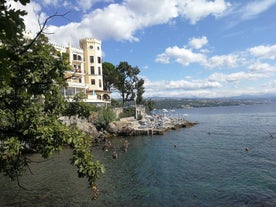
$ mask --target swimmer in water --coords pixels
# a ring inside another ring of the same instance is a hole
[[[118,155],[119,154],[115,151],[113,151],[112,157],[114,158],[112,159],[117,159]]]

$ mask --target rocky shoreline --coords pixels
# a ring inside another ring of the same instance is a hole
[[[142,121],[142,120],[139,121],[132,117],[125,118],[109,123],[106,129],[97,130],[92,121],[89,121],[85,119],[81,119],[77,117],[63,117],[60,119],[64,124],[68,125],[75,124],[77,128],[91,135],[92,139],[92,142],[98,143],[103,142],[108,138],[117,137],[137,136],[142,135],[146,135],[150,136],[157,135],[162,135],[171,130],[176,130],[182,128],[186,128],[191,127],[199,123],[196,122],[190,122],[185,119],[181,119],[169,118],[161,116],[156,117],[151,117]]]

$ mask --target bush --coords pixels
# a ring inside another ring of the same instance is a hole
[[[86,96],[85,94],[81,93],[80,94],[76,94],[73,98],[73,100],[72,102],[68,102],[65,110],[63,115],[71,117],[72,116],[78,115],[81,118],[89,118],[89,117],[94,110],[95,112],[95,107],[96,106],[92,105],[87,104],[89,103],[83,102],[83,100]]]
[[[94,124],[97,129],[97,130],[106,129],[107,125],[116,119],[116,116],[114,112],[109,108],[100,108],[102,109],[97,112],[97,118],[95,119]]]
[[[122,113],[119,114],[119,118],[122,118],[135,116],[135,108],[124,108]]]

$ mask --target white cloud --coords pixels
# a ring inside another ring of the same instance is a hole
[[[257,72],[276,72],[276,66],[273,66],[267,63],[262,63],[258,61],[248,66],[248,68],[250,71]]]
[[[254,83],[252,86],[238,87],[240,86],[235,84],[242,84],[244,80],[254,81],[265,76],[264,74],[240,72],[228,74],[218,73],[211,74],[208,79],[197,80],[189,81],[185,80],[169,81],[164,80],[158,81],[152,81],[144,77],[145,83],[145,97],[174,97],[172,98],[180,97],[193,98],[191,97],[210,98],[231,97],[235,96],[248,95],[252,95],[269,94],[276,93],[276,80],[272,80],[261,87],[257,86],[256,88]],[[224,86],[227,84],[227,87]],[[235,90],[232,89],[235,88]]]
[[[218,55],[210,57],[203,65],[209,68],[219,68],[228,67],[232,68],[237,66],[237,61],[238,63],[239,57],[237,55],[229,54],[227,55]]]
[[[181,48],[177,46],[168,47],[161,53],[157,55],[155,61],[162,64],[168,64],[174,62],[178,63],[185,67],[190,65],[192,63],[196,63],[207,68],[214,69],[239,68],[249,69],[251,72],[256,71],[261,71],[271,72],[275,71],[275,66],[270,65],[270,63],[260,63],[260,61],[256,61],[256,59],[263,60],[272,60],[276,59],[276,45],[261,45],[250,48],[243,51],[237,51],[233,53],[220,55],[212,55],[207,49],[208,53],[204,48],[200,48],[199,52],[193,52],[192,48],[188,48],[184,45],[185,46]],[[191,38],[188,44],[194,48],[197,44],[198,48],[205,45],[203,43],[208,41],[206,37],[206,40],[204,40],[205,38]]]
[[[270,8],[270,7],[276,3],[276,0],[265,0],[259,1],[261,0],[256,0],[249,3],[244,7],[241,10],[241,15],[242,13],[241,19],[245,20],[250,19],[265,11]]]
[[[151,1],[147,0],[127,0],[124,5],[129,10],[131,11],[136,15],[134,16],[137,26],[138,29],[149,26],[159,24],[168,23],[171,19],[176,17],[178,16],[177,3],[176,1],[172,0]]]
[[[224,0],[215,0],[211,1],[205,0],[161,0],[157,1],[139,0],[125,0],[120,3],[113,3],[113,0],[76,0],[72,1],[52,0],[43,0],[41,1],[31,1],[27,8],[29,15],[25,17],[25,22],[28,30],[37,31],[37,28],[33,28],[37,20],[38,13],[41,13],[41,8],[37,9],[40,5],[40,4],[45,6],[49,9],[62,10],[69,10],[71,9],[84,11],[85,15],[81,17],[80,21],[74,23],[74,26],[70,23],[66,25],[56,27],[52,25],[51,28],[54,33],[52,37],[56,42],[65,43],[64,39],[76,44],[76,39],[74,38],[78,36],[81,38],[92,36],[104,40],[109,39],[135,41],[139,40],[135,35],[137,31],[153,25],[168,24],[174,22],[177,17],[181,16],[188,20],[193,24],[210,15],[212,15],[216,17],[225,14],[231,6],[231,4]],[[240,14],[249,17],[254,16],[270,8],[276,1],[276,0],[266,0],[262,1],[254,1],[249,3],[240,10]],[[106,8],[90,10],[94,5],[99,2],[107,4]],[[195,43],[191,42],[191,46],[196,49],[200,48],[200,43]],[[84,29],[87,30],[76,35],[71,35],[80,29]],[[34,11],[30,7],[36,7]],[[58,32],[58,30],[62,30],[62,32]],[[202,41],[202,47],[204,44]]]
[[[241,72],[232,73],[228,74],[220,73],[215,73],[211,75],[210,75],[208,79],[211,81],[226,82],[238,82],[244,80],[255,80],[266,77],[268,76],[266,74],[256,73],[250,73],[241,71]]]
[[[165,64],[169,64],[170,62],[170,57],[165,53],[160,53],[162,54],[158,54],[156,57],[155,61],[159,63]]]
[[[49,7],[49,6],[56,7],[57,9],[61,7],[65,7],[67,11],[68,10],[72,10],[80,11],[80,10],[85,12],[89,10],[93,7],[93,5],[99,2],[106,3],[110,3],[114,1],[112,0],[40,0],[42,1],[35,0],[38,4],[39,2],[43,5]]]
[[[182,48],[176,47],[178,46],[172,46],[174,47],[170,47],[166,48],[165,52],[161,54],[157,55],[156,62],[165,63],[169,63],[171,58],[172,59],[183,66],[187,66],[191,64],[192,63],[202,63],[206,61],[205,55],[199,53],[195,53],[190,49],[184,47]]]
[[[188,44],[193,48],[195,49],[199,49],[201,48],[208,43],[208,40],[206,36],[202,36],[201,38],[194,38],[190,39]]]
[[[185,80],[169,81],[162,80],[162,81],[151,82],[147,81],[145,82],[145,86],[155,90],[166,89],[179,89],[188,90],[205,89],[216,88],[221,87],[220,83],[214,81],[206,80],[197,80],[189,81]]]
[[[79,35],[78,39],[86,37],[94,37],[102,40],[109,39],[122,40],[135,41],[139,41],[137,37],[134,35],[136,31],[150,25],[155,24],[164,23],[168,21],[171,14],[167,16],[170,13],[165,13],[166,4],[161,4],[161,6],[153,7],[150,7],[149,4],[144,4],[149,6],[148,11],[144,11],[145,15],[139,12],[143,12],[138,8],[143,6],[141,3],[141,5],[134,1],[131,1],[124,4],[111,4],[107,7],[103,9],[97,9],[89,14],[84,16],[81,22],[67,25],[59,27],[51,27],[55,30],[49,31],[53,33],[52,38],[59,42],[64,43],[64,35],[61,35],[67,33],[68,38],[71,42],[75,41],[75,37],[72,36],[72,33],[77,33],[74,31],[80,31],[82,32],[74,35],[75,36]],[[151,8],[158,9],[154,12],[150,13],[151,9]],[[137,3],[136,7],[134,7],[133,3]],[[164,13],[161,12],[163,9]],[[131,3],[133,5],[128,5]],[[133,7],[133,9],[129,9]]]
[[[173,18],[177,17],[177,8],[174,1],[166,0],[162,0],[162,2],[149,1],[145,0],[141,1],[133,0],[129,0],[119,4],[113,3],[102,9],[97,9],[85,15],[80,22],[70,23],[70,24],[58,27],[52,26],[49,32],[53,33],[51,38],[60,43],[65,44],[65,40],[72,42],[76,41],[77,38],[94,37],[103,40],[109,39],[135,41],[140,41],[135,35],[135,32],[149,26],[159,24],[168,23]],[[77,31],[82,31],[77,34],[71,34]]]
[[[199,52],[195,52],[185,46],[182,48],[177,47],[179,46],[175,46],[171,47],[167,47],[163,53],[157,55],[155,61],[160,63],[167,64],[173,61],[177,62],[183,66],[188,66],[192,63],[197,63],[205,67],[210,68],[226,68],[224,67],[232,68],[236,67],[239,63],[240,65],[243,59],[239,55],[235,54],[219,55],[208,57],[207,58],[206,52],[207,51],[203,49]],[[204,45],[204,43],[208,41],[207,38],[202,37],[204,38],[193,38],[189,41],[189,45],[200,48]]]
[[[229,3],[222,0],[209,1],[205,0],[161,0],[157,1],[139,0],[125,0],[120,3],[113,3],[113,0],[76,0],[72,1],[50,0],[43,0],[41,1],[32,1],[31,5],[38,4],[43,5],[49,9],[53,9],[57,11],[80,10],[84,12],[81,17],[80,21],[60,26],[50,25],[51,30],[48,31],[55,33],[51,37],[51,39],[62,44],[69,42],[76,44],[76,37],[81,38],[92,36],[102,40],[111,39],[133,41],[139,41],[135,34],[138,31],[150,26],[162,24],[170,24],[174,22],[177,17],[181,16],[189,20],[194,24],[198,21],[207,16],[212,15],[216,16],[222,14],[229,7]],[[32,16],[25,18],[27,27],[33,29],[32,27],[34,18]],[[107,6],[103,8],[90,10],[94,5],[99,2],[107,4]],[[77,34],[72,35],[72,33],[76,33],[76,31],[82,31]],[[38,14],[39,11],[35,11],[34,14]]]
[[[224,12],[223,17],[225,17],[229,18],[228,21],[227,28],[232,28],[244,21],[247,21],[256,18],[260,15],[265,12],[269,9],[275,4],[276,4],[276,0],[252,0],[250,1],[235,1],[228,10]],[[236,35],[240,34],[240,32],[236,32],[231,34],[232,35]]]
[[[266,88],[275,88],[276,90],[276,80],[273,80],[267,83],[265,83],[263,87]]]
[[[145,95],[145,96],[149,96],[172,97],[193,97],[206,96],[210,95],[210,90],[214,89],[221,88],[221,84],[219,82],[207,80],[197,80],[189,81],[185,80],[169,81],[165,80],[157,81],[149,81],[151,80],[145,78],[145,83],[144,85],[146,90]]]
[[[90,9],[94,3],[98,2],[100,0],[77,0],[76,2],[78,6],[81,10],[86,11]]]
[[[248,50],[251,54],[252,55],[258,58],[263,59],[275,59],[276,57],[276,45],[267,46],[261,45],[259,46],[258,46],[251,48]]]
[[[148,65],[144,65],[142,68],[146,70],[150,69],[149,68],[149,66]]]
[[[54,6],[58,5],[63,1],[59,0],[41,0],[41,3],[44,5],[54,5]]]
[[[224,11],[226,11],[227,8],[231,6],[231,4],[222,0],[206,1],[208,0],[192,0],[194,1],[188,0],[179,0],[179,14],[185,18],[190,20],[191,24],[195,24],[198,21],[207,16],[212,15],[216,17],[222,15]]]

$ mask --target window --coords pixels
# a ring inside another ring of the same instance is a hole
[[[100,47],[98,45],[97,50],[100,50]]]
[[[77,60],[77,55],[75,54],[73,54],[73,60]]]
[[[66,95],[71,96],[75,94],[75,89],[73,88],[67,88],[66,91]]]
[[[83,89],[79,88],[76,88],[76,94],[83,93],[84,92]]]
[[[90,66],[90,74],[95,74],[94,66]]]
[[[81,61],[82,59],[80,55],[78,55],[78,60]]]
[[[101,67],[98,67],[98,75],[101,75]]]
[[[102,83],[100,79],[99,81],[99,87],[101,88],[102,87]]]
[[[94,63],[94,56],[90,56],[90,63]]]
[[[101,63],[101,57],[98,57],[98,63]]]
[[[81,73],[81,66],[79,65],[73,65],[74,69],[74,73],[75,72]]]
[[[93,46],[91,45],[88,47],[91,49],[93,49]]]
[[[82,79],[80,77],[79,79],[79,83],[82,83]]]
[[[95,79],[91,79],[91,85],[95,85]]]

